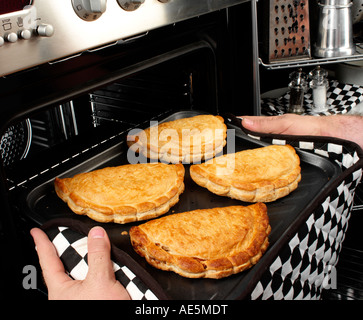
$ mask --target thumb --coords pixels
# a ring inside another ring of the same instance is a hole
[[[295,134],[295,131],[299,132],[300,129],[296,127],[298,126],[302,116],[294,114],[286,114],[279,116],[243,116],[242,121],[242,125],[247,129],[251,131],[263,133],[286,134]],[[308,128],[304,128],[305,130]]]
[[[106,278],[111,279],[115,278],[113,270],[112,263],[110,255],[110,249],[111,247],[109,239],[106,232],[103,228],[99,227],[95,227],[90,230],[88,237],[88,264],[89,268],[87,278],[95,279],[98,278],[104,279]]]
[[[242,125],[247,129],[257,132],[271,133],[275,131],[278,127],[279,126],[278,121],[278,117],[251,116],[247,117],[245,115],[242,119]]]

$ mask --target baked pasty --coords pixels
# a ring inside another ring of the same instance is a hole
[[[258,203],[246,207],[242,206],[234,206],[221,208],[203,209],[166,216],[131,228],[129,233],[132,245],[135,251],[146,259],[149,264],[161,270],[172,271],[182,276],[190,278],[213,278],[217,279],[238,273],[256,264],[268,247],[268,236],[271,230],[268,218],[266,204]]]
[[[226,136],[227,128],[222,117],[210,115],[200,115],[188,118],[184,118],[162,123],[156,126],[153,126],[135,135],[131,134],[127,138],[129,148],[133,151],[143,154],[146,158],[157,159],[169,163],[195,163],[205,159],[210,159],[223,150],[223,148],[226,144]]]
[[[55,190],[57,194],[63,201],[67,203],[71,210],[80,215],[86,215],[99,222],[108,222],[125,223],[153,218],[161,215],[165,213],[179,201],[179,196],[184,190],[184,168],[182,164],[171,165],[159,163],[153,163],[151,164],[136,164],[105,168],[86,173],[79,174],[71,178],[55,179]]]
[[[301,179],[301,175],[300,160],[293,147],[286,145],[270,145],[270,146],[238,152],[234,154],[228,154],[208,161],[202,164],[192,165],[190,169],[191,178],[199,185],[218,195],[225,196],[247,202],[270,202],[285,196],[296,189]]]

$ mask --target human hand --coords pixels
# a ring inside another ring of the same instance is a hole
[[[363,122],[363,116],[357,115],[342,115],[320,116],[314,116],[291,114],[285,114],[280,116],[243,116],[242,125],[248,130],[256,132],[272,134],[298,135],[309,136],[321,136],[334,137],[355,142],[363,149],[363,136],[362,132]]]
[[[84,280],[73,280],[66,274],[63,264],[58,256],[55,248],[47,236],[42,230],[35,228],[30,231],[36,246],[40,264],[43,272],[43,276],[48,289],[48,298],[51,300],[128,300],[130,297],[126,290],[115,277],[110,256],[110,241],[104,229],[100,227],[95,227],[88,233],[88,264],[89,268],[87,276]]]
[[[275,134],[296,135],[322,135],[321,120],[319,117],[309,116],[303,116],[295,114],[286,114],[279,116],[242,116],[242,125],[247,129],[251,131],[263,133]]]

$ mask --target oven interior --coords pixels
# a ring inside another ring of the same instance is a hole
[[[23,194],[41,181],[70,168],[77,167],[78,163],[92,157],[106,147],[124,141],[129,130],[136,128],[147,128],[150,122],[177,110],[201,110],[211,113],[217,113],[216,77],[213,59],[208,59],[210,49],[201,49],[186,56],[168,61],[118,80],[90,92],[85,93],[71,100],[50,106],[26,119],[7,129],[2,144],[8,145],[9,150],[2,155],[7,182],[10,194],[12,214],[17,216],[17,225],[22,237],[29,238],[28,232],[29,228],[45,222],[47,218],[40,221],[24,214],[23,208],[18,205]],[[29,245],[28,249],[23,248],[27,256],[25,264],[36,265],[36,258],[32,256],[32,242],[28,240],[24,242]],[[40,280],[37,286],[40,297],[46,291]],[[53,218],[51,213],[47,219]]]
[[[10,127],[4,137],[2,143],[11,146],[15,151],[7,151],[4,147],[3,159],[10,191],[15,189],[50,168],[92,148],[105,141],[115,139],[121,139],[130,129],[150,126],[151,120],[176,110],[199,110],[217,114],[217,99],[216,76],[214,69],[213,59],[208,59],[209,54],[208,49],[201,49],[188,55],[165,62],[124,78],[119,79],[107,85],[60,104],[52,105],[16,125],[22,127],[16,130],[16,126]],[[17,146],[12,142],[10,137],[16,141],[19,134],[22,142],[25,138],[28,143],[21,143]]]

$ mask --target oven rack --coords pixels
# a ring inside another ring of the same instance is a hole
[[[120,108],[123,101],[119,98],[114,98],[98,93],[89,94],[89,101],[91,108],[92,126],[96,127],[100,126],[102,121],[114,123],[118,123],[125,124],[131,126],[138,125],[133,119],[129,119],[125,120],[116,117],[117,113],[120,113],[120,110],[126,110],[126,112],[130,111],[130,108]],[[150,113],[137,110],[138,113],[144,118],[146,114],[150,114]],[[145,105],[144,108],[148,108]],[[135,112],[135,110],[132,111]]]
[[[268,70],[275,70],[280,69],[295,68],[309,66],[325,65],[326,64],[338,63],[351,62],[363,60],[363,53],[358,53],[351,56],[342,57],[322,58],[313,58],[297,60],[290,60],[282,61],[274,63],[264,63],[260,57],[259,60],[259,64],[266,68]],[[358,43],[356,47],[363,47],[363,43]]]
[[[161,80],[154,70],[145,74],[126,79],[121,82],[115,82],[105,87],[88,94],[88,101],[91,107],[92,124],[95,128],[103,123],[120,123],[132,126],[136,125],[139,119],[149,119],[156,114],[162,114],[164,111],[172,108],[177,109],[188,109],[192,100],[191,93],[192,80],[193,74],[184,75],[180,78],[170,73],[162,73]]]
[[[133,128],[148,127],[152,120],[162,118],[175,109],[182,110],[190,108],[190,104],[193,99],[191,91],[193,73],[188,73],[181,75],[163,72],[161,79],[157,77],[155,71],[151,71],[115,82],[86,94],[79,100],[71,101],[61,105],[54,106],[47,117],[35,117],[31,119],[34,126],[34,147],[40,150],[48,150],[52,148],[57,148],[48,136],[43,134],[49,129],[47,123],[54,120],[58,127],[57,134],[61,133],[60,142],[73,144],[74,139],[80,142],[82,147],[76,148],[73,152],[66,150],[68,157],[58,150],[59,161],[56,157],[52,157],[53,163],[49,161],[39,170],[33,168],[38,166],[24,164],[33,171],[30,175],[27,170],[23,170],[22,176],[11,168],[7,179],[10,191],[16,190],[20,187],[24,187],[30,182],[58,168],[71,160],[81,157],[86,157],[100,146],[115,144],[115,140],[121,139]],[[98,130],[101,136],[94,136],[98,141],[93,141],[83,133],[77,132],[81,130],[78,123],[83,116],[89,119],[89,130]],[[79,114],[80,109],[88,110]],[[87,144],[87,140],[92,141]]]

